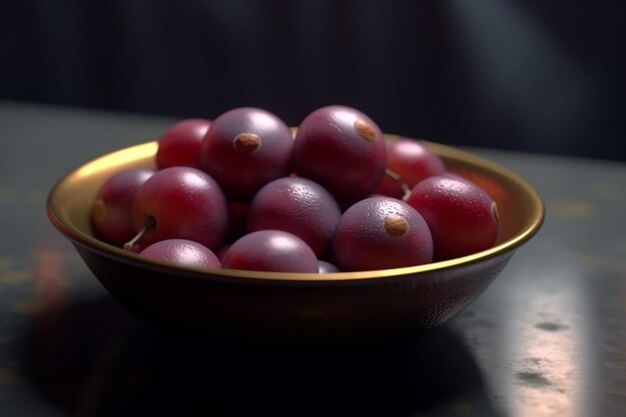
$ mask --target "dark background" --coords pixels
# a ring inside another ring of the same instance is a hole
[[[617,1],[515,0],[350,0],[178,0],[120,0],[98,1],[76,0],[3,0],[0,4],[0,98],[172,116],[213,118],[231,108],[246,105],[263,107],[281,116],[289,125],[297,125],[307,113],[326,104],[344,104],[359,108],[376,120],[384,131],[454,144],[626,160],[626,151],[621,143],[625,135],[624,19]]]

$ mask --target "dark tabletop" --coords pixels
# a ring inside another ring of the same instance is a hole
[[[626,167],[623,163],[475,149],[470,149],[515,170],[538,188],[546,203],[547,217],[539,234],[519,249],[505,270],[475,303],[444,326],[408,341],[381,345],[319,350],[293,350],[219,345],[187,335],[158,330],[134,317],[108,294],[82,262],[71,245],[51,225],[45,214],[45,198],[55,181],[77,165],[103,153],[157,137],[174,120],[150,116],[102,112],[0,101],[0,416],[247,415],[308,415],[501,416],[626,416]]]

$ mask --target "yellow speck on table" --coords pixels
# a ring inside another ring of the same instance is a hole
[[[0,368],[0,386],[3,385],[8,385],[14,383],[16,380],[16,374],[13,370],[6,368]]]
[[[39,312],[43,309],[43,305],[40,300],[36,299],[27,299],[16,302],[12,307],[12,311],[15,313],[28,315],[29,314],[35,314]]]
[[[8,271],[0,271],[0,283],[5,284],[17,284],[22,283],[32,278],[32,272],[29,270],[10,270]]]
[[[580,200],[560,200],[555,205],[555,213],[561,218],[571,220],[577,220],[587,218],[593,216],[595,213],[596,209],[594,205],[586,201]]]

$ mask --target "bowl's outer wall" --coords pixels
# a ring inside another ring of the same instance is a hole
[[[457,314],[483,292],[507,264],[514,251],[474,263],[461,265],[444,271],[431,271],[417,275],[406,275],[375,280],[352,281],[347,285],[300,281],[296,282],[247,280],[231,282],[212,279],[210,272],[205,280],[194,277],[177,276],[121,262],[113,262],[108,258],[77,244],[76,249],[94,274],[113,296],[130,310],[145,319],[228,339],[241,338],[252,341],[318,342],[364,338],[400,337],[435,327]]]

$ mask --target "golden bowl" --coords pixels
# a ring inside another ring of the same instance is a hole
[[[497,245],[489,249],[463,257],[424,265],[382,270],[323,274],[301,273],[279,273],[233,270],[202,270],[175,266],[145,258],[93,238],[89,217],[91,205],[102,183],[114,173],[129,167],[154,167],[157,142],[150,142],[119,150],[97,158],[77,168],[61,179],[50,192],[47,203],[48,216],[56,228],[71,241],[86,264],[109,292],[132,312],[150,321],[196,331],[222,339],[237,339],[253,341],[293,341],[322,342],[368,338],[372,340],[416,334],[444,323],[474,301],[501,272],[518,247],[529,240],[540,229],[544,216],[544,204],[538,192],[525,180],[501,165],[474,154],[444,145],[426,142],[427,146],[442,158],[448,169],[472,180],[484,188],[499,205],[500,223]]]

